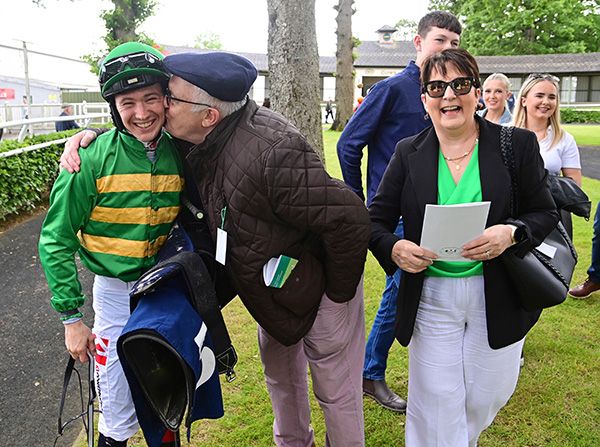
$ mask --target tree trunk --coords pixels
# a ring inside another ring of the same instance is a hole
[[[315,0],[267,0],[269,20],[268,57],[270,84],[270,100],[272,109],[288,118],[307,139],[324,163],[320,100],[320,90],[319,63],[315,19]]]
[[[335,91],[336,111],[335,118],[332,125],[332,130],[342,131],[346,125],[352,114],[354,81],[353,59],[352,16],[354,12],[353,7],[354,0],[340,0],[336,8],[338,13],[336,19],[337,24],[336,79]]]

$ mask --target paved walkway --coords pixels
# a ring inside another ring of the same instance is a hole
[[[596,179],[600,179],[600,146],[587,146],[583,147],[580,147],[580,155],[581,159],[582,171],[583,176],[592,178]]]
[[[59,401],[67,355],[64,345],[64,334],[62,325],[49,303],[49,293],[37,255],[37,242],[44,212],[0,235],[0,255],[2,262],[0,273],[0,307],[2,311],[0,318],[0,424],[0,446],[23,447],[52,446],[57,432],[57,421]],[[81,429],[81,423],[72,423],[72,428],[56,446],[70,446]],[[70,404],[67,413],[72,417],[80,412],[75,405],[79,395],[73,391],[69,397]],[[85,291],[90,291],[91,275],[80,268],[80,274]],[[88,319],[93,314],[87,305],[85,311]]]

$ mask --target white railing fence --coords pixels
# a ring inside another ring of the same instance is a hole
[[[55,140],[42,143],[26,147],[16,149],[9,151],[4,152],[0,152],[0,158],[6,158],[23,153],[28,152],[34,151],[40,149],[56,144],[64,144],[67,140],[67,138],[63,138],[61,139]]]
[[[85,102],[72,104],[73,108],[74,114],[69,116],[59,116],[62,110],[60,104],[34,104],[30,105],[32,117],[27,117],[25,105],[12,105],[6,104],[0,106],[0,134],[3,133],[9,136],[14,133],[18,133],[17,141],[21,142],[29,132],[29,134],[49,133],[55,131],[55,123],[59,121],[67,121],[74,120],[82,127],[86,127],[92,125],[100,126],[104,125],[110,121],[110,113],[108,103],[88,103]]]

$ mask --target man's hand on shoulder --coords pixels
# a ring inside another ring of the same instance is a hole
[[[66,141],[64,150],[60,158],[60,167],[66,169],[69,173],[79,172],[81,161],[78,152],[79,148],[85,148],[91,144],[97,135],[93,130],[86,129],[72,136]]]

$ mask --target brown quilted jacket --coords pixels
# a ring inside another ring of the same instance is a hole
[[[360,199],[340,181],[331,178],[325,171],[319,158],[301,134],[281,115],[250,101],[243,109],[222,121],[201,144],[191,148],[186,158],[206,212],[211,235],[215,241],[217,227],[223,227],[228,233],[226,265],[227,275],[247,308],[258,323],[280,342],[286,345],[294,344],[306,334],[313,324],[323,292],[333,301],[342,302],[352,299],[362,274],[370,235],[370,221],[366,208]],[[269,259],[282,254],[297,258],[299,262],[281,289],[266,287],[263,278],[263,267]]]

